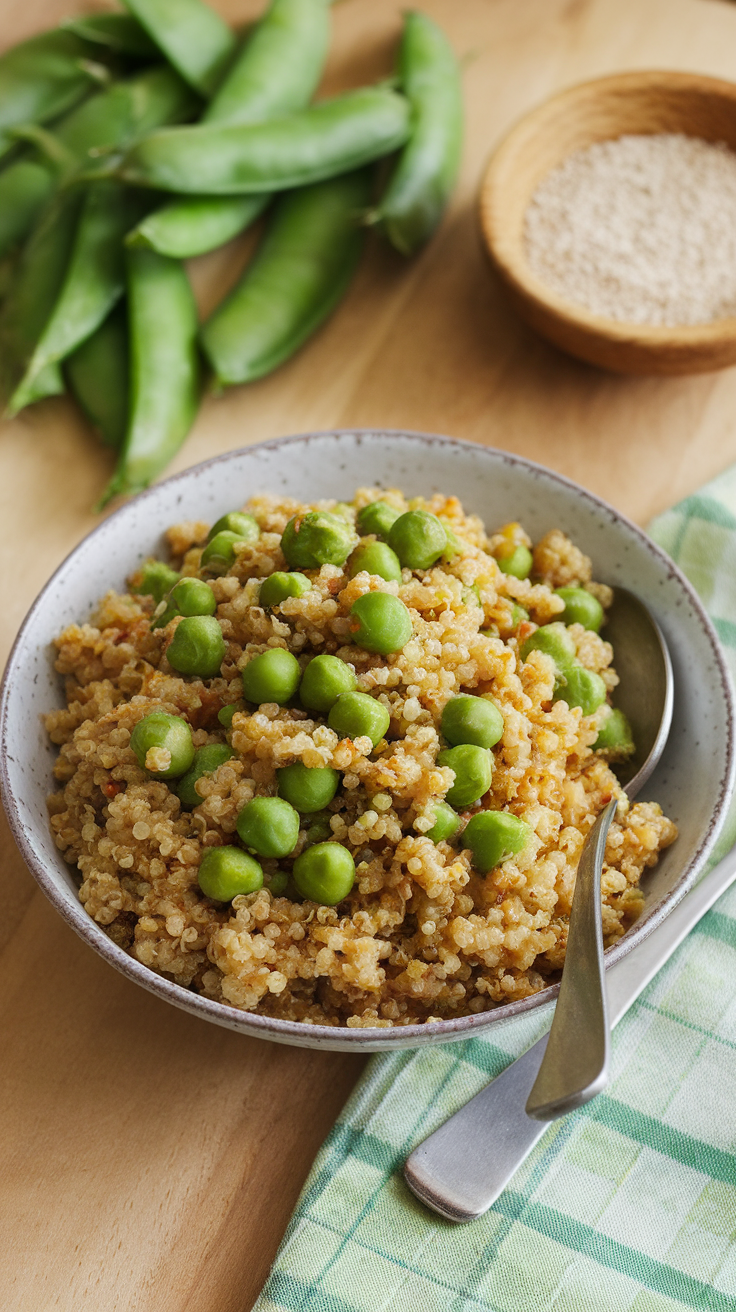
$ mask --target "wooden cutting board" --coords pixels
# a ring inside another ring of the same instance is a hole
[[[176,1011],[115,974],[63,924],[28,875],[3,822],[0,837],[1,1064],[0,1171],[0,1304],[5,1312],[132,1312],[248,1312],[257,1296],[311,1162],[364,1065],[358,1057],[285,1048],[239,1037]],[[736,79],[736,8],[711,0],[419,0],[447,31],[464,64],[467,134],[462,177],[453,209],[433,244],[412,264],[373,244],[345,303],[315,341],[269,380],[206,402],[174,471],[223,451],[278,435],[337,426],[386,426],[442,432],[523,453],[578,479],[642,523],[736,459],[736,370],[682,380],[613,378],[563,357],[522,327],[508,308],[480,250],[475,204],[480,171],[494,144],[519,115],[554,91],[579,80],[624,69],[672,66]],[[110,460],[65,399],[42,403],[0,433],[1,544],[4,585],[0,637],[4,657],[28,605],[57,564],[97,521],[89,509],[110,471]],[[334,9],[335,40],[324,89],[329,92],[387,75],[400,28],[401,0],[342,0]],[[73,8],[73,0],[3,0],[2,42],[7,44],[53,23]],[[203,306],[214,302],[248,255],[248,240],[196,262],[191,271]],[[229,0],[220,6],[231,20],[244,22],[261,8],[248,0]]]

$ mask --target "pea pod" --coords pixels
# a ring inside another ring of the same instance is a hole
[[[116,182],[102,181],[91,185],[86,192],[66,274],[57,299],[8,407],[11,416],[39,397],[37,381],[47,367],[62,360],[99,327],[124,292],[125,277],[123,239],[125,233],[141,212],[141,195]]]
[[[108,77],[107,69],[90,58],[95,49],[72,32],[52,30],[13,47],[0,56],[0,155],[5,154],[14,144],[13,129],[25,123],[46,122],[62,114],[84,97],[93,86]]]
[[[273,0],[267,12],[254,29],[202,119],[203,123],[257,123],[299,110],[308,103],[318,83],[326,57],[329,38],[329,4],[324,0]],[[161,253],[180,258],[196,256],[220,246],[250,225],[266,206],[268,195],[248,197],[202,196],[174,200],[149,215],[130,235],[128,244],[149,246]]]
[[[362,249],[363,233],[357,219],[369,197],[370,176],[366,171],[359,171],[297,190],[280,199],[270,227],[254,259],[237,286],[206,323],[201,334],[202,345],[219,385],[244,383],[267,374],[294,353],[335,307],[348,285]]]
[[[437,227],[457,176],[462,139],[462,99],[457,60],[443,33],[432,20],[422,13],[410,12],[406,17],[400,55],[400,84],[412,107],[413,124],[411,137],[400,157],[375,216],[380,222],[391,244],[404,255],[411,255],[427,241]]]
[[[5,304],[0,322],[0,337],[6,395],[13,389],[44,328],[55,303],[64,279],[73,243],[83,196],[79,188],[62,190],[47,206],[25,246]],[[37,380],[42,390],[35,395],[51,395],[64,389],[59,369],[53,366]]]
[[[149,250],[134,249],[127,252],[127,281],[130,333],[130,409],[126,436],[115,472],[100,504],[104,505],[114,496],[138,491],[147,486],[173,457],[189,431],[197,411],[199,370],[197,347],[197,311],[187,276],[182,264]]]
[[[66,20],[62,23],[62,30],[71,32],[93,45],[118,53],[144,59],[156,59],[159,54],[158,48],[135,18],[128,14],[112,12],[108,13],[94,13]]]
[[[216,12],[200,0],[125,0],[126,7],[173,66],[192,87],[205,96],[211,96],[222,79],[226,67],[234,55],[236,44],[233,32]]]
[[[206,125],[165,129],[155,132],[133,147],[121,165],[120,176],[132,184],[185,193],[220,194],[245,194],[289,189],[320,181],[354,169],[397,149],[408,140],[410,129],[409,105],[405,98],[384,86],[355,90],[292,115],[258,125]]]
[[[127,425],[129,372],[127,315],[124,304],[119,303],[108,317],[65,361],[64,372],[69,387],[104,444],[117,449],[122,445]]]
[[[19,242],[24,238],[38,217],[54,186],[54,173],[45,165],[29,159],[21,159],[6,167],[0,174],[0,258],[6,255]]]
[[[203,254],[224,244],[246,229],[259,216],[271,199],[268,193],[229,197],[194,196],[174,200],[150,213],[128,234],[126,241],[129,246],[147,247],[174,258],[185,259]]]

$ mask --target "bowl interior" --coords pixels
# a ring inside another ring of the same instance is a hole
[[[96,529],[64,562],[29,611],[8,663],[0,706],[0,763],[6,809],[26,861],[46,893],[75,930],[123,973],[171,1002],[231,1028],[305,1046],[392,1048],[464,1037],[549,1002],[554,989],[482,1015],[389,1031],[344,1030],[298,1025],[241,1012],[204,999],[150,972],[114,945],[79,905],[75,875],[52,843],[46,803],[56,752],[39,721],[42,711],[64,704],[59,676],[54,672],[52,638],[71,622],[86,620],[96,599],[111,587],[124,589],[125,579],[144,557],[162,552],[162,530],[189,517],[213,521],[257,492],[285,493],[305,500],[350,497],[360,485],[398,486],[411,494],[452,491],[490,527],[518,518],[535,539],[559,526],[593,559],[595,578],[632,589],[652,609],[670,645],[675,677],[675,708],[671,735],[660,765],[642,792],[646,799],[658,801],[679,826],[680,836],[645,881],[646,902],[642,918],[608,954],[614,962],[649,932],[692,883],[717,835],[733,781],[731,691],[715,635],[695,594],[666,556],[635,526],[593,496],[558,475],[506,453],[444,438],[390,432],[317,434],[267,443],[232,453],[184,472],[128,503]]]
[[[480,200],[481,225],[492,259],[510,287],[524,316],[540,331],[566,349],[605,367],[644,372],[682,372],[689,368],[711,368],[736,358],[736,318],[689,326],[632,325],[595,315],[561,297],[534,274],[527,263],[524,241],[524,217],[534,191],[542,178],[571,154],[594,143],[628,134],[681,133],[736,148],[736,85],[722,80],[677,72],[657,71],[623,74],[587,82],[556,95],[518,122],[491,158],[482,186]],[[591,341],[607,340],[619,350],[591,353]]]

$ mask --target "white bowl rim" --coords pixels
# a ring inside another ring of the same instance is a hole
[[[129,500],[101,522],[73,548],[55,570],[27,612],[9,654],[0,689],[0,793],[12,833],[29,870],[50,902],[75,932],[119,972],[148,991],[179,1008],[220,1025],[252,1036],[293,1045],[346,1051],[389,1050],[464,1039],[552,1003],[559,991],[559,982],[525,998],[489,1010],[440,1021],[391,1028],[330,1026],[283,1020],[239,1010],[192,992],[146,967],[112,942],[80,904],[69,904],[59,896],[54,879],[37,858],[26,837],[21,817],[21,804],[13,792],[7,765],[7,704],[11,697],[15,659],[28,629],[57,579],[80,550],[134,503]],[[699,848],[682,871],[676,884],[662,899],[636,933],[636,926],[605,952],[607,970],[652,933],[687,892],[697,869],[701,868],[713,846],[724,821],[736,775],[733,692],[730,677],[717,633],[695,589],[673,560],[636,523],[600,497],[564,475],[526,457],[475,442],[416,430],[353,427],[318,430],[271,439],[237,448],[193,465],[136,495],[135,504],[155,498],[162,487],[192,478],[201,470],[230,461],[253,450],[286,448],[323,437],[370,439],[409,438],[431,446],[468,447],[508,464],[535,472],[584,498],[599,512],[623,524],[681,585],[694,609],[711,646],[725,705],[725,768],[706,832]]]

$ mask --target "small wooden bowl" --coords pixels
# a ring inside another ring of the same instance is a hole
[[[736,363],[736,316],[701,325],[653,326],[628,323],[596,315],[563,299],[532,272],[526,259],[523,235],[524,216],[533,193],[541,179],[573,152],[598,141],[630,134],[681,133],[736,148],[736,84],[704,76],[666,71],[646,71],[617,75],[584,83],[556,95],[518,122],[494,153],[482,183],[480,198],[481,228],[493,262],[508,287],[519,314],[542,335],[568,353],[614,372],[642,374],[679,374],[710,371]]]

